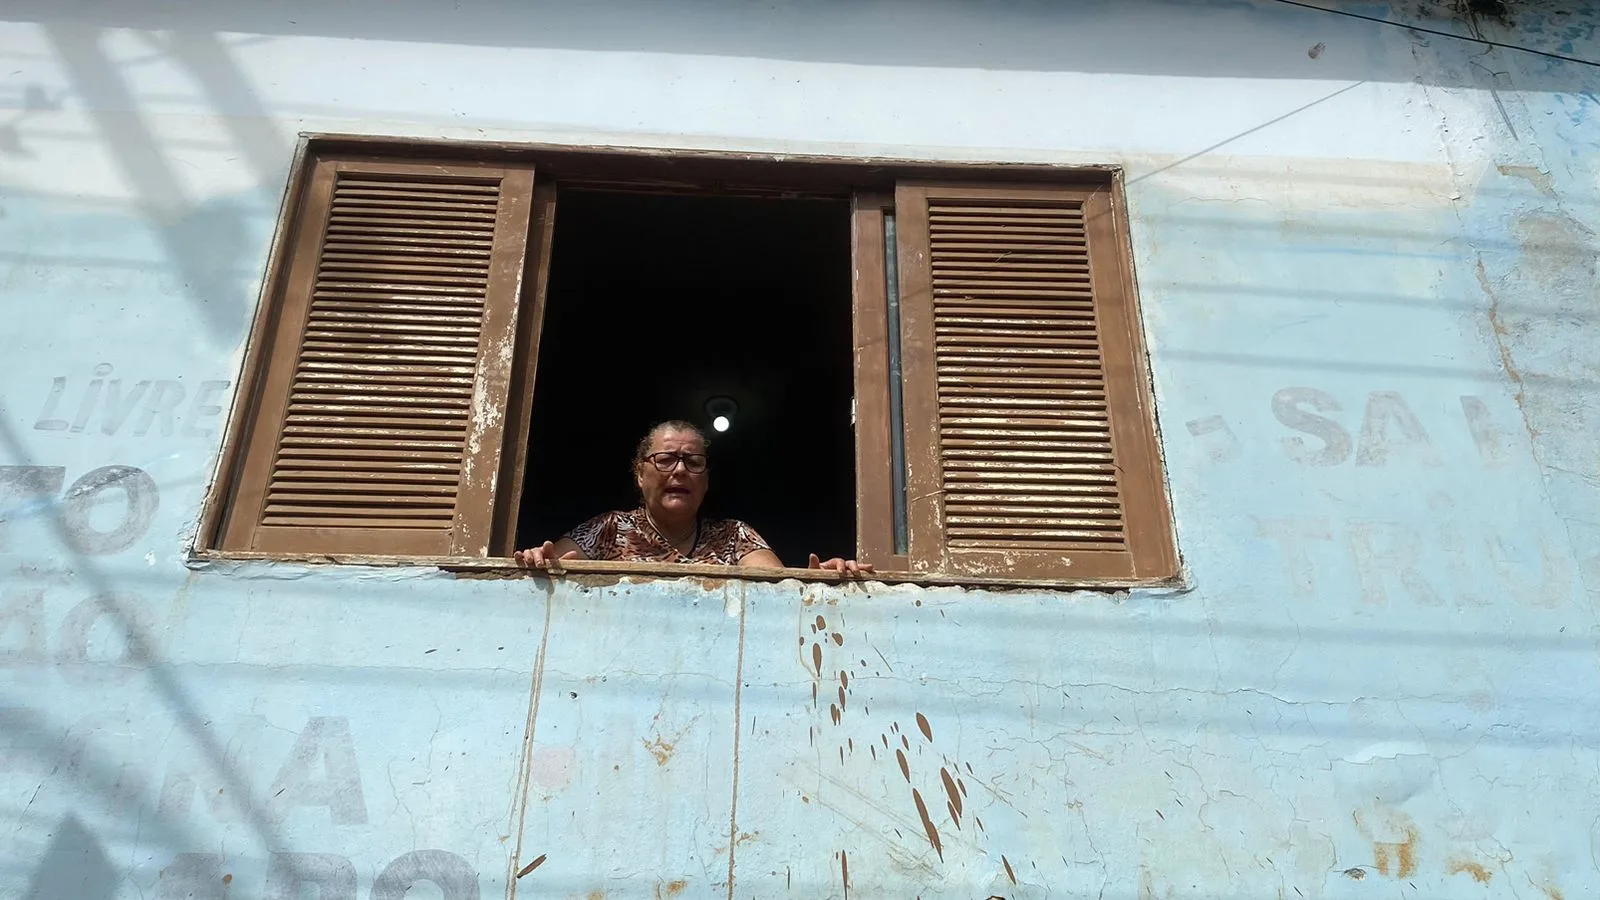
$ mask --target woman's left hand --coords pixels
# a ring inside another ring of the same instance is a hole
[[[853,559],[833,558],[826,561],[821,561],[816,553],[811,553],[809,557],[809,568],[838,572],[850,576],[855,576],[874,573],[874,566],[869,563],[859,563]]]

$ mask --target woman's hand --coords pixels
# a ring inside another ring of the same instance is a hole
[[[816,553],[810,553],[809,558],[809,568],[838,572],[847,576],[854,577],[875,572],[873,565],[868,563],[859,563],[853,559],[833,558],[826,561],[821,561]]]
[[[555,542],[547,541],[540,546],[514,552],[514,558],[520,565],[539,569],[560,568],[560,560],[582,559],[582,553],[574,548],[558,554]]]

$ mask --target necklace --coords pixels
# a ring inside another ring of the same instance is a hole
[[[675,551],[686,557],[692,557],[698,545],[698,539],[700,528],[700,521],[697,515],[694,522],[693,536],[690,550],[686,555],[677,550],[677,542],[667,534],[665,530],[658,525],[646,507],[645,509],[646,519],[659,536]]]

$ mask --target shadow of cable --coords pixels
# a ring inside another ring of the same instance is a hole
[[[252,302],[242,260],[256,244],[249,232],[248,212],[235,202],[195,204],[188,198],[185,183],[163,151],[160,141],[141,115],[139,101],[100,45],[104,34],[97,28],[74,24],[52,26],[45,30],[55,54],[78,94],[86,100],[90,116],[107,150],[138,197],[138,211],[162,246],[182,280],[184,293],[189,297],[211,337],[229,344],[241,338]],[[183,60],[200,66],[196,77],[217,78],[215,54],[194,51],[194,44],[185,42]],[[248,157],[260,165],[262,154],[283,152],[269,147],[256,147]],[[236,140],[260,139],[255,128],[245,133],[235,133]]]

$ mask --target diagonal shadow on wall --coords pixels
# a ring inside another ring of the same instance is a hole
[[[75,815],[69,814],[56,824],[49,847],[36,866],[25,900],[113,900],[119,875],[98,840]]]
[[[253,797],[249,783],[231,764],[226,750],[193,699],[161,660],[150,658],[151,638],[132,617],[109,598],[104,605],[105,614],[130,649],[136,647],[147,663],[144,673],[153,692],[160,697],[218,780],[237,801],[243,820],[253,830],[265,851],[278,851],[287,846],[280,832]],[[61,516],[60,504],[52,504],[46,517],[56,537],[61,555],[71,559],[71,569],[95,593],[108,598],[115,597],[115,585],[95,561],[74,547]],[[131,799],[119,793],[120,775],[96,760],[86,751],[75,761],[81,787],[99,792],[110,807],[124,811]],[[206,845],[204,838],[189,834],[184,824],[161,815],[158,810],[146,808],[139,811],[140,828],[173,843],[179,852]],[[9,423],[0,417],[0,453],[23,465],[33,465],[27,446]],[[49,861],[59,845],[63,854],[80,853],[93,840],[78,822],[76,836],[57,837],[41,866],[41,871],[56,864]],[[50,753],[60,745],[41,734],[35,735],[38,753]],[[31,726],[34,731],[44,730],[46,723],[27,720],[8,721],[8,730]],[[60,895],[99,899],[92,892]],[[41,898],[55,898],[57,894],[40,894]],[[61,883],[51,876],[50,887]]]
[[[148,224],[180,278],[200,323],[219,346],[237,345],[254,299],[250,289],[260,248],[249,227],[250,209],[237,199],[195,204],[139,110],[139,102],[101,46],[101,29],[67,23],[46,28],[46,34],[118,169],[137,197],[137,211]],[[241,76],[229,70],[226,57],[213,34],[206,43],[188,35],[175,41],[173,51],[195,74],[213,103],[224,97],[229,104],[243,103],[251,96]],[[240,125],[227,115],[237,143],[258,174],[281,182],[281,169],[289,156],[262,113],[250,124]]]

